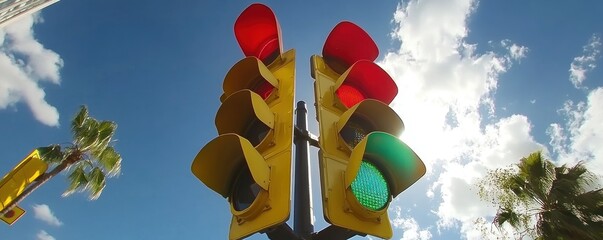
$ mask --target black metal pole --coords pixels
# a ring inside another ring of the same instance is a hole
[[[310,239],[314,230],[311,213],[312,213],[311,196],[311,185],[309,175],[309,142],[307,137],[303,137],[296,134],[294,142],[296,146],[295,155],[295,181],[294,204],[294,232],[303,239]],[[296,115],[296,127],[303,135],[308,136],[307,123],[307,112],[306,105],[304,101],[297,102]]]

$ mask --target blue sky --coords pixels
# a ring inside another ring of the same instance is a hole
[[[62,199],[61,194],[67,185],[63,174],[43,186],[21,203],[28,213],[13,226],[0,226],[0,239],[50,240],[95,239],[223,239],[227,237],[230,214],[226,201],[199,182],[190,172],[191,161],[203,145],[216,136],[214,117],[219,105],[222,80],[229,68],[243,56],[234,38],[232,27],[237,16],[252,1],[85,1],[63,0],[45,9],[38,16],[25,18],[0,30],[0,170],[4,174],[35,147],[70,141],[69,124],[79,105],[86,104],[94,117],[118,122],[116,147],[123,157],[122,174],[110,180],[101,197],[92,202],[81,194]],[[397,81],[399,93],[392,106],[405,122],[406,130],[401,137],[422,157],[428,168],[427,175],[393,201],[390,210],[395,239],[480,239],[475,219],[490,219],[496,210],[478,199],[472,187],[488,170],[513,164],[532,151],[541,150],[561,164],[584,160],[597,174],[603,174],[603,88],[601,41],[603,33],[603,3],[598,1],[534,1],[412,0],[407,1],[264,1],[276,14],[282,28],[284,49],[297,49],[297,100],[304,100],[311,106],[313,100],[312,79],[309,73],[309,56],[319,53],[330,29],[342,20],[352,21],[364,28],[374,39],[381,50],[378,62]],[[316,153],[313,149],[311,156],[315,230],[326,227],[321,208]],[[310,131],[318,133],[314,109],[309,108]],[[255,234],[250,239],[266,239],[265,235]]]

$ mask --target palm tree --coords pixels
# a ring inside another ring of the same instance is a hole
[[[68,179],[70,183],[69,186],[62,196],[68,196],[76,192],[87,191],[91,200],[97,199],[101,194],[106,184],[106,178],[115,176],[120,172],[122,159],[119,153],[112,147],[113,142],[112,138],[117,127],[116,123],[109,121],[99,121],[89,116],[86,106],[81,106],[79,113],[75,116],[71,123],[71,128],[73,136],[73,142],[63,147],[57,144],[38,148],[41,158],[50,165],[56,166],[52,170],[39,176],[34,183],[27,187],[22,194],[17,197],[0,212],[1,216],[10,210],[37,188],[66,169],[69,174]]]
[[[483,183],[480,187],[480,193],[482,197],[496,195],[490,200],[499,205],[499,209],[492,222],[499,228],[505,223],[509,223],[513,228],[520,231],[522,236],[527,235],[540,239],[603,239],[603,188],[596,189],[597,179],[595,175],[588,171],[582,161],[572,166],[563,165],[557,168],[550,160],[543,159],[540,152],[536,152],[527,157],[522,159],[515,170],[501,170],[493,172],[487,177],[494,186],[486,187]]]

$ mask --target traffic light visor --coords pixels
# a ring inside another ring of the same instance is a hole
[[[355,63],[344,73],[340,76],[335,85],[335,94],[340,102],[347,108],[351,107],[365,99],[375,99],[383,102],[386,104],[390,104],[398,93],[398,89],[396,84],[389,74],[376,64],[370,61],[363,60]]]
[[[402,141],[395,136],[384,132],[372,132],[353,149],[351,155],[345,175],[345,184],[346,188],[352,185],[361,169],[361,164],[368,159],[381,173],[385,178],[388,183],[391,195],[395,197],[414,183],[424,175],[426,171],[425,165],[414,151]],[[381,181],[375,177],[374,181]]]
[[[352,22],[344,21],[337,24],[329,34],[324,44],[322,54],[328,66],[332,68],[336,72],[341,74],[357,61],[363,60],[374,61],[377,57],[379,53],[378,47],[371,37],[361,28]]]
[[[247,57],[236,63],[229,71],[224,79],[223,86],[224,93],[221,98],[222,102],[232,94],[243,89],[248,89],[256,93],[266,100],[271,96],[278,84],[278,80],[266,66],[266,65],[257,58],[253,57]]]
[[[275,122],[274,115],[269,107],[259,95],[249,90],[241,90],[228,97],[220,107],[215,118],[215,123],[219,134],[231,133],[235,133],[247,139],[254,146],[260,150],[267,146],[272,136]]]
[[[352,107],[342,114],[337,123],[337,130],[340,138],[348,149],[352,150],[358,143],[366,137],[368,133],[376,131],[386,132],[395,136],[399,136],[404,130],[404,124],[400,117],[390,107],[379,101],[371,99],[367,99]]]
[[[265,5],[256,3],[251,5],[244,10],[237,19],[234,25],[235,36],[245,56],[253,56],[258,58],[266,64],[270,64],[282,51],[282,44],[280,27],[276,18],[272,10]]]
[[[235,134],[230,133],[219,136],[208,143],[202,148],[193,161],[191,168],[192,173],[208,187],[218,193],[225,198],[229,197],[236,181],[237,175],[241,173],[241,170],[247,167],[253,180],[261,189],[268,190],[270,170],[264,159],[261,155],[248,140]]]

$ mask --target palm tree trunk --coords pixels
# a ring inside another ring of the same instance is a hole
[[[23,192],[23,193],[18,196],[10,203],[6,207],[0,211],[0,216],[2,216],[15,207],[19,203],[35,190],[49,180],[65,169],[72,164],[74,164],[69,161],[64,161],[49,172],[41,175],[36,179],[34,183],[27,187]]]

